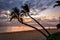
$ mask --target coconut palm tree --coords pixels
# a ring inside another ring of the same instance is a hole
[[[46,31],[49,36],[51,34],[43,27],[45,26],[42,26],[39,22],[29,15],[29,11],[30,12],[28,4],[25,3],[25,5],[22,5],[22,7],[26,13],[24,14],[26,14],[32,19],[40,26]]]
[[[53,7],[55,8],[56,6],[60,6],[60,1],[56,1],[57,5],[56,3]]]
[[[57,23],[57,27],[59,30],[60,26],[60,22],[58,25]]]
[[[10,14],[11,18],[10,18],[10,22],[13,18],[21,17],[18,19],[19,22],[19,19],[20,19],[21,22],[23,22],[23,19],[22,19],[22,14],[21,15],[19,9],[17,7],[15,7],[12,9],[13,11],[11,12],[11,14]],[[19,16],[20,15],[20,16]]]
[[[15,13],[17,11],[14,11],[14,14],[20,23],[24,24],[25,25],[35,29],[39,32],[42,33],[46,38],[49,37],[40,30],[35,27],[32,26],[26,23],[19,21],[22,20],[18,18],[20,17],[16,14],[18,13]],[[23,17],[20,16],[22,19],[23,21]],[[16,10],[15,8],[14,10]],[[23,14],[22,16],[24,16]]]

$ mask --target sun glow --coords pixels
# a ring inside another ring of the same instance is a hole
[[[8,9],[7,13],[10,14],[10,11]]]

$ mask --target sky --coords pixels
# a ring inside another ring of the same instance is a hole
[[[60,17],[60,7],[58,6],[54,8],[53,7],[56,3],[55,3],[56,0],[0,0],[0,27],[9,27],[9,26],[12,27],[13,26],[15,27],[15,26],[18,26],[19,27],[19,26],[22,26],[23,24],[21,24],[17,20],[12,20],[12,22],[9,23],[9,20],[7,19],[8,18],[8,15],[6,15],[6,13],[10,13],[10,10],[12,10],[12,8],[16,7],[20,10],[22,9],[21,6],[24,2],[27,3],[29,6],[30,7],[30,14],[33,14],[32,17],[34,17],[35,18],[36,17],[39,21],[40,22],[40,20],[39,19],[40,17],[44,17],[44,18],[46,17],[47,19],[50,19],[54,17],[58,18],[58,17]],[[48,22],[45,22],[43,21],[41,22],[42,25],[46,27],[47,26],[50,27],[51,26],[51,27],[55,27],[57,23],[58,24],[59,23],[59,20],[56,21],[56,20],[55,21],[54,20],[50,20]],[[26,20],[27,23],[32,22],[29,24],[37,26],[36,23],[32,20],[31,19],[28,19],[28,21]],[[49,22],[51,22],[49,23]],[[34,22],[34,23],[33,22]],[[33,23],[33,24],[32,24]]]
[[[57,18],[60,17],[60,7],[55,7],[57,8],[51,8],[47,9],[39,14],[42,16],[44,16],[55,17]]]
[[[41,16],[48,16],[46,15],[50,16],[50,15],[58,17],[59,15],[60,17],[59,13],[60,15],[60,7],[53,8],[53,7],[56,3],[54,2],[57,0],[0,0],[0,13],[1,15],[5,12],[3,11],[10,10],[14,7],[16,7],[20,9],[21,10],[22,9],[21,6],[24,2],[28,4],[30,7],[30,13],[33,14],[37,15],[37,14]],[[56,16],[56,14],[57,14],[57,15]]]
[[[6,13],[9,13],[10,10],[12,10],[12,8],[17,7],[20,11],[22,9],[21,6],[24,2],[28,4],[30,8],[30,14],[33,14],[32,18],[33,17],[37,17],[35,18],[40,17],[38,18],[42,17],[46,17],[48,19],[52,19],[50,18],[56,17],[56,18],[60,17],[60,7],[58,6],[54,8],[52,7],[56,4],[55,1],[57,0],[0,0],[0,21],[0,25],[6,23],[5,22],[4,20],[4,23],[1,22],[3,18],[4,19],[7,19],[8,14],[7,16]],[[14,24],[14,22],[11,23]],[[16,21],[15,24],[17,24]],[[18,24],[19,24],[19,23],[18,22]]]

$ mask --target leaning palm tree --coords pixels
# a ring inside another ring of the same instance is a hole
[[[20,17],[21,17],[23,21],[23,16],[25,16],[20,13],[19,14],[19,15],[23,15],[19,17],[16,12],[16,9],[12,9],[15,10],[14,13],[14,14],[20,23],[21,23],[25,25],[35,29],[39,32],[42,33],[46,38],[49,37],[40,30],[35,27],[28,24],[21,21]]]
[[[12,17],[10,18],[10,22],[13,18],[17,18],[17,16],[19,17],[19,14],[21,17],[19,18],[21,22],[23,22],[22,15],[20,15],[19,10],[17,7],[15,7],[12,9],[13,11],[11,12],[10,16]],[[16,15],[18,15],[16,16]],[[19,21],[19,20],[18,20]]]
[[[56,6],[60,6],[60,1],[56,1],[57,5],[56,3],[53,7],[55,8]]]
[[[46,31],[49,36],[51,34],[43,27],[45,26],[42,26],[39,22],[29,15],[29,11],[30,12],[28,4],[24,3],[24,5],[22,5],[23,10],[24,8],[25,14],[26,14],[32,19],[40,26]]]

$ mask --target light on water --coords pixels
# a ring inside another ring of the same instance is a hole
[[[25,26],[19,26],[21,27],[15,26],[11,26],[13,27],[0,27],[0,33],[8,32],[12,32],[23,31],[35,30],[35,29]],[[57,27],[45,27],[45,29],[57,29]],[[37,27],[35,28],[42,29],[41,27]]]

